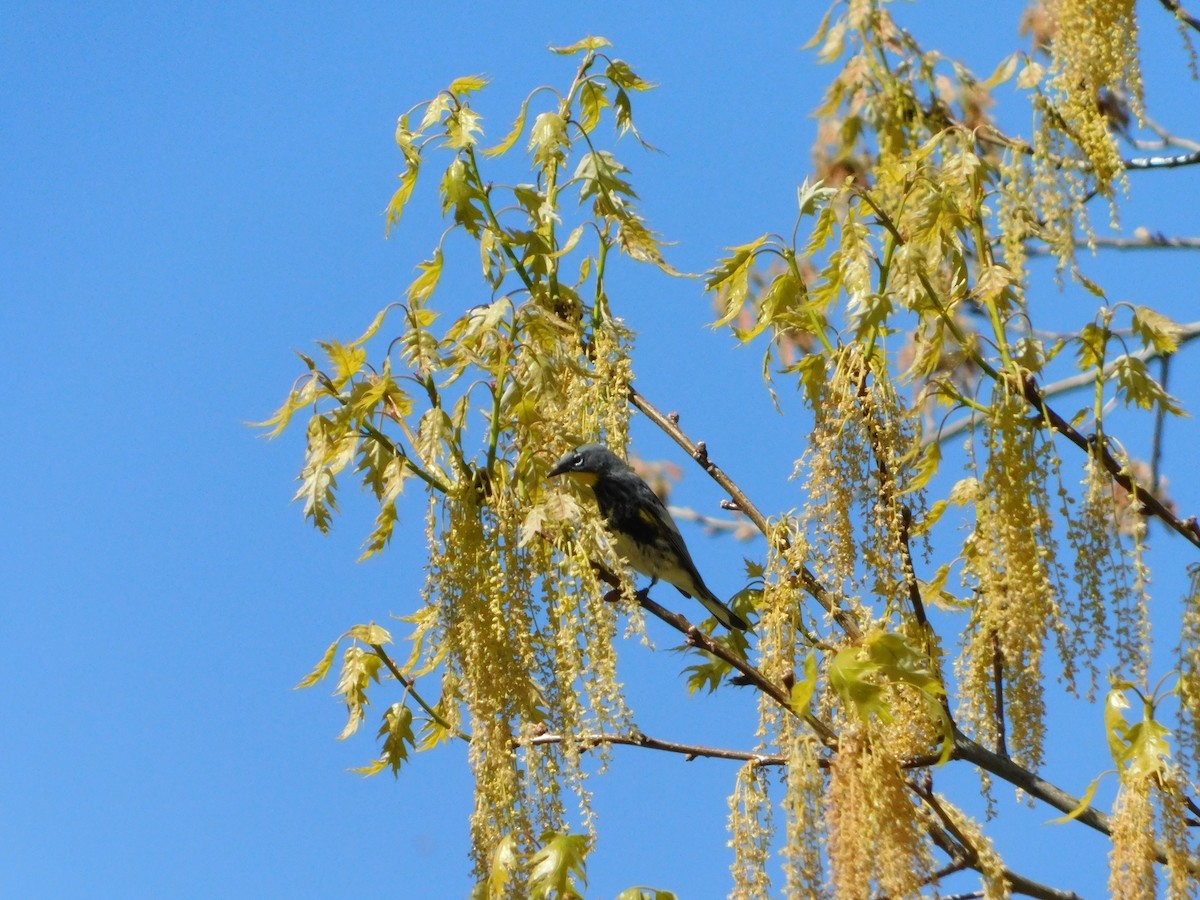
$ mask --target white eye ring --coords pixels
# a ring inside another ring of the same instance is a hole
[[[572,463],[572,468],[580,468],[584,463],[584,458],[580,455],[576,456]]]

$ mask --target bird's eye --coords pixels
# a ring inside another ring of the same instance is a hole
[[[584,463],[584,459],[582,455],[577,455],[572,462],[572,468],[581,468]]]

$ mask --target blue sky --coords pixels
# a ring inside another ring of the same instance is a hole
[[[245,422],[265,418],[281,401],[314,339],[357,336],[378,309],[399,296],[441,231],[434,214],[413,211],[387,242],[381,216],[403,162],[392,140],[397,115],[462,75],[484,72],[495,81],[478,102],[491,136],[503,135],[529,89],[569,79],[572,64],[544,51],[598,33],[660,89],[638,99],[638,125],[663,155],[624,150],[649,221],[677,245],[669,256],[681,270],[705,270],[726,246],[793,225],[796,185],[808,174],[813,109],[830,74],[802,51],[824,8],[671,2],[543,9],[458,3],[337,6],[311,4],[11,4],[0,13],[0,284],[0,322],[15,383],[7,401],[8,525],[0,549],[5,589],[0,795],[0,890],[11,896],[319,896],[380,891],[411,897],[458,897],[469,891],[466,826],[471,794],[460,748],[423,755],[397,780],[349,775],[376,752],[368,736],[337,744],[343,714],[326,690],[291,691],[332,639],[353,624],[412,610],[421,581],[420,502],[406,510],[413,546],[399,539],[381,560],[355,565],[371,510],[348,490],[333,536],[320,538],[291,505],[301,434],[265,443]],[[759,355],[704,327],[712,315],[698,283],[625,266],[609,286],[619,311],[638,332],[638,386],[712,448],[726,468],[781,511],[802,502],[787,478],[805,443],[802,418],[776,417],[758,379]],[[591,860],[592,897],[609,897],[635,882],[673,889],[683,898],[723,895],[729,884],[724,805],[736,772],[731,764],[617,750],[609,780],[595,784],[603,841]],[[749,695],[687,698],[667,633],[655,655],[630,641],[624,671],[644,731],[662,737],[750,747],[755,719]],[[973,21],[956,0],[897,6],[900,21],[986,75],[1013,46],[1022,2],[993,2]],[[1044,824],[1051,812],[1016,810],[1011,825],[1013,867],[1099,897],[1104,841]],[[1117,298],[1158,304],[1181,320],[1196,319],[1194,264],[1180,254],[1096,264]],[[1154,3],[1145,3],[1152,111],[1181,131],[1194,121],[1196,86],[1186,80],[1179,43]],[[1134,205],[1124,224],[1197,234],[1195,174],[1134,177]],[[1105,764],[1098,712],[1085,710],[1050,760],[1066,788],[1078,790]],[[694,554],[719,594],[739,588],[740,556],[762,548],[709,542],[691,532]],[[1181,422],[1164,461],[1184,513],[1200,509]],[[1158,592],[1177,597],[1189,551],[1157,530]],[[1089,318],[1095,302],[1071,286],[1044,299],[1073,328]],[[720,498],[714,486],[689,470],[677,499],[709,512]],[[636,422],[635,447],[645,457],[679,457],[663,437]],[[1195,380],[1172,385],[1195,410]],[[1047,833],[1032,850],[1025,829]]]

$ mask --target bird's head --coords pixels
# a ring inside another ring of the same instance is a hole
[[[625,465],[618,456],[604,446],[597,444],[585,444],[568,453],[560,459],[548,474],[550,478],[566,474],[581,483],[592,486],[602,477],[618,470]]]

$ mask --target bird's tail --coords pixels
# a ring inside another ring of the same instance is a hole
[[[724,603],[709,591],[698,591],[696,597],[721,625],[730,630],[748,631],[749,627],[747,623]]]

